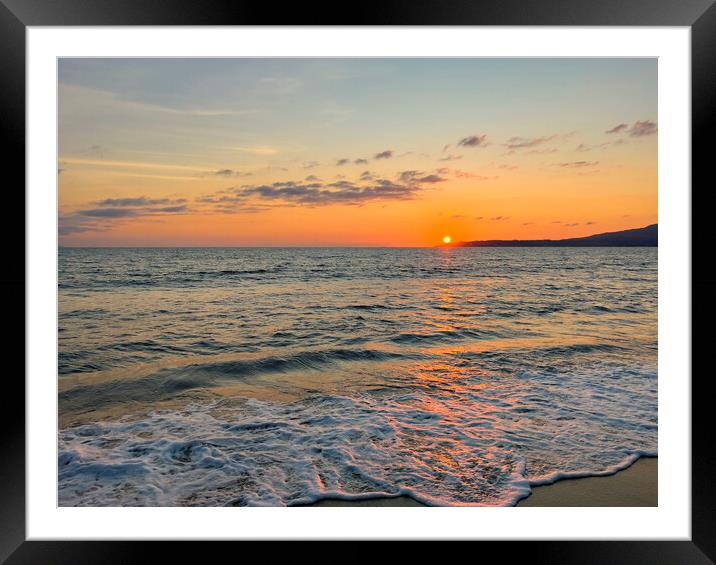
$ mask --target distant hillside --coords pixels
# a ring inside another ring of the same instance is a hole
[[[451,245],[457,247],[597,247],[601,246],[612,247],[629,247],[646,246],[653,247],[658,246],[658,223],[646,227],[621,231],[602,233],[584,237],[553,240],[548,239],[540,240],[493,240],[458,242]]]

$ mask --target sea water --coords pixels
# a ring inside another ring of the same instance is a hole
[[[640,456],[657,454],[657,248],[450,248],[416,249],[332,248],[63,249],[59,250],[58,471],[60,505],[118,506],[123,505],[300,505],[328,497],[355,498],[406,495],[430,505],[513,505],[535,485],[563,477],[612,473]]]

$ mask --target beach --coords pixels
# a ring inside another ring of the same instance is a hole
[[[658,506],[658,458],[641,458],[628,468],[613,475],[601,477],[591,477],[561,480],[549,485],[535,487],[531,496],[520,501],[517,506],[524,507],[643,507]]]
[[[613,475],[560,480],[552,484],[534,487],[531,495],[516,504],[520,507],[647,507],[658,506],[658,458],[652,457],[638,459],[633,465]],[[318,507],[405,507],[426,506],[407,496],[391,498],[380,498],[354,501],[335,499],[325,499],[310,505]]]

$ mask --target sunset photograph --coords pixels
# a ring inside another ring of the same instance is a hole
[[[57,216],[58,268],[57,482],[59,506],[482,507],[658,507],[658,316],[658,114],[656,58],[245,58],[58,58]]]

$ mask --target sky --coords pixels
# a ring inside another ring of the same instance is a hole
[[[563,238],[640,227],[657,222],[657,59],[319,58],[126,59],[64,58],[58,61],[59,158],[58,171],[60,245],[72,246],[434,246],[448,235],[454,240]]]

